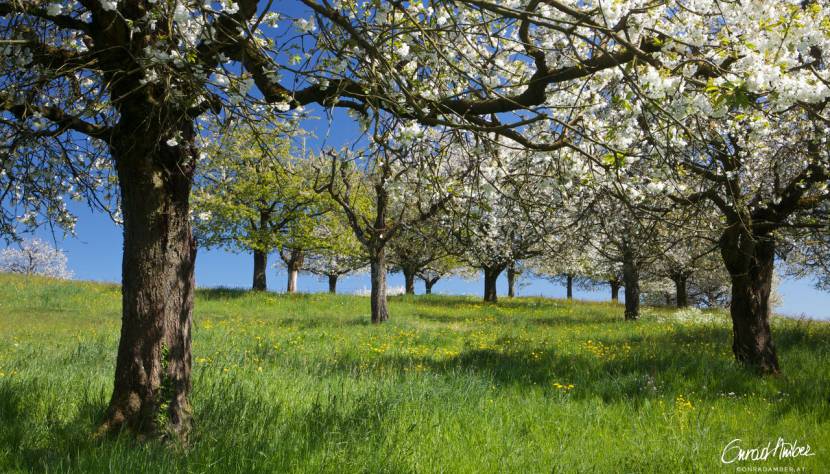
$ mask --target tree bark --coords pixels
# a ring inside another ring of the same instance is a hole
[[[515,297],[515,281],[517,273],[514,267],[512,265],[507,268],[508,292],[508,297],[511,298]]]
[[[639,275],[639,270],[638,265],[632,251],[627,249],[624,251],[623,264],[623,281],[625,293],[625,320],[630,321],[637,320],[639,316],[640,298]]]
[[[386,274],[385,247],[381,245],[374,248],[370,258],[371,278],[371,323],[378,324],[388,320],[388,313],[386,293]]]
[[[403,269],[403,272],[405,280],[405,293],[409,295],[415,295],[415,272],[407,270],[408,269]]]
[[[143,115],[132,120],[127,112],[122,112],[122,120],[113,135],[111,149],[119,177],[124,238],[122,268],[122,323],[116,363],[113,391],[101,432],[127,429],[142,436],[161,436],[185,441],[191,425],[191,409],[188,397],[191,387],[191,320],[195,282],[194,267],[196,248],[190,227],[189,200],[196,154],[192,126],[180,129],[185,144],[169,147],[162,138],[157,141],[147,140],[147,136],[164,137],[146,130],[149,119]]]
[[[773,238],[767,235],[753,235],[746,231],[741,232],[736,224],[725,231],[720,240],[721,251],[723,259],[729,272],[732,285],[730,312],[733,325],[733,352],[737,361],[764,374],[776,374],[780,372],[775,346],[772,340],[769,319],[770,314],[769,297],[771,292],[774,267],[775,244]]]
[[[484,267],[484,301],[493,303],[497,302],[497,281],[498,277],[505,267],[501,266],[498,266],[496,267]]]
[[[611,298],[612,302],[617,302],[619,299],[619,289],[621,285],[618,279],[610,279],[609,282],[611,289]]]
[[[573,282],[574,276],[571,274],[567,274],[566,277],[566,285],[567,299],[572,301],[573,297]]]
[[[254,250],[253,256],[254,258],[254,265],[252,289],[256,291],[266,291],[267,287],[266,280],[267,258],[267,253],[259,250]]]
[[[685,274],[679,273],[674,275],[672,279],[675,285],[676,304],[677,308],[684,308],[689,305],[688,301],[687,282],[688,277]]]
[[[422,277],[421,278],[424,282],[425,290],[425,294],[430,295],[428,294],[432,294],[432,289],[435,283],[439,281],[441,277],[440,276],[431,279]]]
[[[329,293],[332,294],[336,294],[336,290],[338,278],[338,275],[328,275],[328,283]]]
[[[287,282],[287,293],[291,294],[296,293],[297,287],[297,282],[298,274],[304,262],[304,251],[301,249],[292,249],[289,257],[286,262],[287,274],[288,279]]]

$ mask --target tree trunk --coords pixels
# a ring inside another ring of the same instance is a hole
[[[332,294],[336,294],[336,288],[338,279],[338,275],[328,275],[328,283],[329,293]]]
[[[729,272],[732,285],[730,312],[733,324],[733,352],[736,360],[745,365],[754,368],[763,374],[778,374],[780,370],[775,347],[772,340],[769,322],[770,311],[769,302],[773,279],[775,246],[773,238],[766,235],[752,235],[747,232],[741,232],[734,226],[725,231],[720,241],[722,256]]]
[[[287,293],[291,294],[296,293],[297,284],[297,280],[299,271],[295,268],[288,270]]]
[[[384,246],[379,246],[374,249],[373,254],[370,258],[371,278],[371,323],[378,324],[388,320],[388,314],[386,292],[386,273],[385,250]]]
[[[484,267],[484,301],[493,303],[497,302],[497,280],[504,267]]]
[[[611,296],[612,302],[617,302],[619,299],[619,290],[620,286],[621,286],[619,281],[615,279],[611,279],[613,280],[609,280],[609,282],[611,289]]]
[[[405,293],[409,295],[415,295],[415,271],[409,271],[403,268],[403,272],[405,280]]]
[[[673,280],[675,284],[676,293],[676,304],[677,308],[684,308],[689,305],[688,301],[687,284],[687,276],[683,274],[678,274],[674,276]]]
[[[256,291],[266,291],[267,287],[266,282],[267,253],[259,250],[254,250],[253,257],[254,255],[254,261],[253,282],[252,289]]]
[[[514,267],[512,265],[507,268],[508,292],[508,297],[511,298],[515,297],[515,281],[517,273]]]
[[[574,276],[571,274],[567,274],[566,277],[566,283],[567,299],[572,301],[573,297],[573,282]]]
[[[623,264],[623,281],[625,293],[625,320],[630,321],[637,320],[639,316],[640,299],[639,276],[639,270],[638,265],[631,251],[627,249],[624,253]]]
[[[115,159],[120,186],[124,238],[122,268],[122,323],[116,363],[113,392],[101,432],[127,429],[140,435],[168,437],[185,441],[191,425],[191,410],[188,396],[191,386],[191,322],[194,288],[194,267],[196,248],[191,232],[189,212],[189,198],[196,152],[192,128],[180,129],[187,143],[172,147],[160,140],[155,142],[145,139],[152,133],[138,133],[148,116],[131,121],[125,113],[114,134],[111,152]]]
[[[441,277],[440,276],[431,279],[427,278],[424,279],[425,289],[425,293],[428,294],[432,294],[432,289],[434,285],[435,284],[439,281]]]
[[[297,287],[297,282],[298,274],[304,262],[304,251],[301,249],[291,249],[290,257],[286,262],[288,276],[287,285],[287,293],[291,294],[296,293]]]

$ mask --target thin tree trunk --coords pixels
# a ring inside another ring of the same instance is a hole
[[[617,302],[619,299],[619,290],[620,286],[621,286],[619,281],[615,279],[611,280],[609,280],[609,282],[611,290],[611,298],[612,302]]]
[[[403,272],[405,280],[405,293],[409,295],[415,295],[415,271],[408,271],[407,269],[403,269]]]
[[[765,235],[752,235],[742,234],[733,227],[725,231],[720,242],[723,259],[730,274],[732,286],[730,312],[733,324],[733,352],[737,361],[764,374],[776,374],[780,372],[775,346],[772,340],[769,319],[770,314],[769,299],[772,287],[775,248],[774,239]]]
[[[493,303],[497,302],[497,280],[499,275],[503,270],[504,267],[484,267],[484,301]]]
[[[189,201],[196,150],[192,144],[193,132],[191,128],[181,130],[187,143],[173,147],[145,139],[150,133],[138,133],[147,117],[133,120],[124,116],[115,133],[111,150],[116,162],[120,186],[124,241],[122,267],[122,323],[116,363],[113,392],[101,431],[116,431],[125,428],[141,435],[169,437],[185,441],[191,425],[191,409],[188,397],[191,387],[191,320],[193,301],[196,246],[190,230]]]
[[[432,279],[424,279],[425,289],[425,293],[428,294],[432,294],[432,289],[434,285],[435,284],[440,280],[440,276]]]
[[[291,294],[296,293],[297,285],[297,280],[299,271],[295,268],[293,268],[288,271],[287,288],[287,293]]]
[[[329,293],[334,294],[336,294],[336,290],[338,278],[338,275],[337,275],[331,274],[333,275],[328,275],[328,283]]]
[[[297,287],[297,282],[298,274],[304,262],[304,251],[301,249],[292,249],[289,260],[286,263],[288,275],[287,284],[287,292],[290,294],[296,293]]]
[[[571,274],[567,274],[566,277],[566,283],[567,299],[572,301],[573,297],[573,282],[574,276]]]
[[[253,256],[254,258],[254,265],[252,289],[256,291],[265,291],[267,288],[266,280],[267,258],[267,253],[259,250],[254,250]]]
[[[623,270],[623,275],[625,295],[625,320],[630,321],[637,320],[639,316],[640,299],[639,276],[639,269],[636,261],[631,251],[627,249],[624,253]]]
[[[515,281],[517,273],[514,267],[512,265],[507,268],[508,292],[508,297],[511,298],[515,297]]]
[[[373,324],[378,324],[388,320],[388,313],[386,293],[386,274],[385,249],[382,245],[375,248],[370,259],[371,277],[371,320]]]

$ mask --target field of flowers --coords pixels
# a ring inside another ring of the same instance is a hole
[[[202,290],[198,292],[193,333],[194,375],[192,398],[196,426],[188,447],[168,448],[156,443],[95,437],[95,429],[110,394],[119,323],[120,293],[118,286],[0,276],[0,472],[119,472],[127,465],[134,472],[596,472],[735,472],[735,467],[797,467],[821,473],[830,462],[830,324],[775,318],[773,331],[785,373],[777,378],[759,378],[732,363],[729,329],[725,313],[647,308],[641,321],[624,323],[619,305],[522,298],[486,305],[467,297],[420,296],[391,298],[389,324],[370,326],[368,300],[357,296],[252,294],[235,290]],[[778,438],[812,447],[813,456],[722,464],[723,449],[735,438],[745,447],[775,445]]]

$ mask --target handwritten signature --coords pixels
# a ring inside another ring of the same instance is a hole
[[[788,442],[779,437],[773,446],[772,440],[764,446],[745,448],[741,445],[742,440],[739,438],[734,439],[727,444],[722,451],[721,460],[723,464],[729,464],[742,461],[765,461],[769,459],[786,459],[816,455],[809,444],[799,445],[797,440],[792,442]]]

